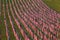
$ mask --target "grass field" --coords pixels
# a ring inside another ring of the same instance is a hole
[[[60,18],[60,15],[52,14],[56,12],[52,12],[48,9],[42,4],[42,0],[41,1],[39,0],[1,0],[0,5],[1,3],[0,8],[1,9],[0,12],[1,12],[0,15],[0,40],[57,40],[57,36],[60,40],[60,32],[57,33],[57,31],[59,31],[57,27],[59,27],[58,23],[57,20],[58,22],[57,17]]]
[[[60,12],[60,0],[43,0],[49,7],[59,12]]]

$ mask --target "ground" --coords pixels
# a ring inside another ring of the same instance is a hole
[[[58,12],[60,12],[60,0],[43,0],[49,7],[57,11]]]

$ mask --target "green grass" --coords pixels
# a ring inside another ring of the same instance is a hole
[[[8,34],[9,33],[10,40],[16,40],[16,39],[12,30],[12,28],[9,20],[8,13],[6,9],[6,6],[5,7],[5,11],[6,19],[8,27],[8,32],[9,30]],[[8,5],[9,10],[8,8],[9,12],[10,13],[11,13],[10,8]],[[6,3],[4,4],[6,5]],[[6,1],[5,0],[5,2],[6,2]],[[8,3],[9,5],[9,2]]]
[[[44,4],[45,3],[51,8],[57,11],[58,12],[60,12],[60,0],[43,0]]]
[[[15,21],[14,20],[13,15],[12,17],[12,13],[10,13],[10,15],[12,19],[15,30],[19,37],[20,38],[23,40],[24,40],[24,39],[20,31],[20,30],[17,25]],[[16,14],[14,14],[15,16],[16,18]],[[15,5],[14,4],[14,6],[15,6]],[[13,6],[12,5],[12,7],[13,7]],[[12,9],[13,11],[13,8]]]
[[[0,40],[7,40],[6,35],[6,31],[4,21],[4,12],[2,11],[4,11],[2,6],[4,3],[3,2],[5,1],[1,0],[1,5],[2,3],[1,7],[1,11],[2,15],[1,13],[0,18],[1,22],[0,27]]]

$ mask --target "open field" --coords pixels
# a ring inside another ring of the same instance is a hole
[[[60,31],[59,33],[60,27],[60,23],[59,18],[60,20],[60,14],[55,11],[51,9],[46,5],[44,3],[42,0],[33,0],[35,1],[31,0],[1,0],[1,9],[0,22],[0,40],[58,40],[60,37]]]
[[[43,0],[49,7],[55,10],[60,13],[60,0]]]

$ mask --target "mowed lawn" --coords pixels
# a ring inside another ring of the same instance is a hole
[[[60,12],[60,0],[43,0],[44,4],[45,3],[51,8],[57,11],[58,12]]]

